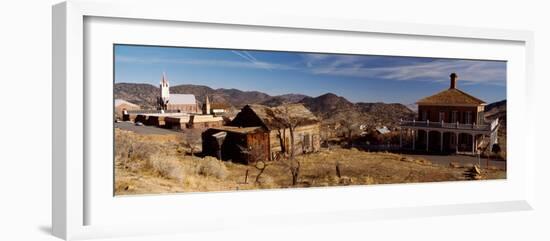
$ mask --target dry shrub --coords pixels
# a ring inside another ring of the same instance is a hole
[[[430,165],[431,163],[431,161],[421,158],[422,159],[417,159],[413,161],[416,163],[426,165]]]
[[[182,181],[184,178],[184,170],[181,164],[176,157],[172,156],[168,156],[160,154],[151,155],[147,161],[148,167],[155,171],[161,176],[165,178],[172,179],[179,181]]]
[[[401,159],[400,160],[404,162],[412,162],[415,160],[409,157],[401,157]]]
[[[200,181],[199,179],[198,181],[196,176],[188,175],[187,175],[184,181],[184,185],[189,188],[191,189],[195,189],[199,187]]]
[[[145,142],[141,141],[129,132],[116,132],[115,141],[115,159],[126,165],[131,162],[146,160],[153,154],[157,152],[161,147],[159,144],[149,142]]]
[[[452,168],[460,168],[462,167],[460,163],[458,162],[453,161],[449,163],[449,166]]]
[[[370,176],[363,176],[361,182],[362,180],[362,184],[370,185],[374,184],[378,184],[377,183],[374,177]]]
[[[272,177],[264,175],[263,175],[258,178],[258,182],[257,182],[261,188],[271,188],[276,187],[275,183]]]
[[[224,163],[221,161],[213,157],[207,157],[204,158],[197,161],[197,174],[202,175],[207,177],[211,176],[220,179],[225,179],[227,175],[228,172],[226,167]]]

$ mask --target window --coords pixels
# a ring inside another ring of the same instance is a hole
[[[311,136],[309,133],[304,135],[304,141],[303,139],[305,149],[308,150],[309,150],[309,149],[311,145]]]
[[[439,120],[438,118],[439,122],[441,122],[445,120],[445,112],[439,112]]]
[[[464,114],[466,114],[465,119],[465,124],[472,124],[472,113],[473,112],[469,111]]]
[[[427,112],[425,111],[422,112],[421,120],[425,121],[426,119],[427,121]]]
[[[452,123],[456,123],[458,118],[458,112],[456,111],[452,111],[451,116],[451,121]]]
[[[482,124],[485,122],[484,117],[484,112],[478,112],[477,117],[478,115],[477,122],[477,123]]]

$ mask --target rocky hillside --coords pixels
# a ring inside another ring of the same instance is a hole
[[[276,96],[272,96],[258,91],[243,91],[235,89],[213,89],[209,87],[200,85],[179,85],[170,87],[171,93],[180,94],[193,94],[201,104],[207,94],[212,102],[227,103],[233,107],[240,108],[247,104],[263,104],[271,106],[276,106],[285,103],[294,103],[303,99],[306,95],[294,94],[288,94]],[[146,109],[155,108],[156,104],[156,99],[160,91],[158,87],[148,84],[120,83],[116,83],[114,89],[114,96],[118,99],[123,99],[133,103],[137,104]]]
[[[415,113],[404,105],[396,103],[387,104],[385,103],[365,103],[361,102],[357,103],[352,103],[343,97],[330,93],[328,93],[314,98],[310,97],[304,98],[301,102],[309,109],[318,116],[323,118],[324,122],[331,123],[350,121],[374,127],[377,126],[382,126],[395,127],[398,123],[400,119],[414,119]]]
[[[300,94],[284,94],[286,95],[281,95],[272,97],[267,100],[260,103],[260,104],[272,107],[278,106],[287,103],[295,103],[300,101],[308,96]]]
[[[502,101],[495,102],[487,105],[485,107],[485,117],[487,118],[491,118],[493,119],[497,117],[506,117],[506,100],[502,100]]]
[[[144,84],[122,83],[118,83],[114,85],[114,99],[122,99],[138,105],[143,109],[152,109],[155,107],[158,95],[160,90],[156,87],[149,84]]]
[[[354,109],[354,104],[350,102],[343,97],[338,96],[332,93],[328,93],[317,97],[306,97],[299,102],[302,103],[309,109],[320,117],[327,118],[333,115],[337,112],[342,111],[348,111]]]
[[[271,106],[276,106],[286,103],[302,103],[311,111],[326,122],[339,122],[343,120],[351,120],[358,123],[379,126],[385,125],[390,127],[395,126],[400,119],[410,119],[414,117],[414,112],[402,104],[368,103],[352,103],[345,98],[331,93],[324,94],[317,97],[311,97],[300,94],[289,94],[273,96],[257,91],[243,91],[235,89],[213,89],[207,86],[195,85],[179,85],[170,87],[171,93],[188,94],[196,95],[197,101],[202,102],[207,94],[212,102],[226,103],[235,108],[238,109],[247,104],[261,104]],[[117,83],[115,86],[115,98],[120,98],[139,105],[146,109],[155,108],[156,102],[156,98],[159,92],[159,88],[152,85],[146,84]]]

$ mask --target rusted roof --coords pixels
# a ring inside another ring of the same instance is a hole
[[[262,121],[266,128],[270,129],[274,129],[285,128],[285,117],[290,118],[300,126],[314,124],[319,122],[318,118],[302,104],[286,104],[275,107],[270,107],[262,105],[255,104],[251,104],[244,107],[249,107]]]
[[[423,105],[484,105],[485,103],[484,101],[477,98],[458,89],[454,88],[449,88],[449,89],[442,91],[431,96],[425,97],[416,102],[416,104]]]
[[[228,104],[220,102],[213,102],[215,103],[211,103],[210,106],[211,109],[225,109],[229,108]]]
[[[241,127],[225,126],[221,126],[223,127],[218,127],[210,128],[210,129],[222,131],[232,132],[244,134],[254,132],[263,128],[259,126],[255,127]]]

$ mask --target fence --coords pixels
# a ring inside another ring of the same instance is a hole
[[[400,125],[404,127],[417,127],[438,128],[454,129],[479,130],[487,130],[489,131],[495,128],[498,124],[498,119],[494,119],[490,124],[470,124],[452,123],[440,122],[420,121],[400,121]]]

